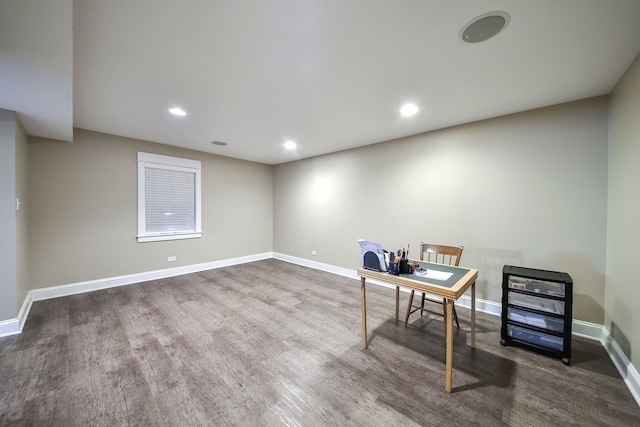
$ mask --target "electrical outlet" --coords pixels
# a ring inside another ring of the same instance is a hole
[[[312,256],[316,256],[317,254],[318,253],[314,250],[311,252]]]
[[[171,262],[176,261],[177,257],[176,259],[176,256],[169,256],[168,258],[168,262]]]

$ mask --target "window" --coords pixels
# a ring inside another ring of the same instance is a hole
[[[167,156],[138,152],[138,242],[149,242],[153,241],[198,238],[202,236],[201,225],[201,166],[200,161],[178,158]]]

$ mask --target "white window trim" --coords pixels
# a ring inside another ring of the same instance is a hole
[[[147,242],[199,238],[202,236],[201,221],[201,162],[196,160],[186,159],[143,152],[138,152],[137,163],[138,161],[138,228],[137,239],[139,243]],[[146,232],[145,197],[145,170],[147,166],[153,167],[191,172],[195,174],[195,230],[167,232]]]

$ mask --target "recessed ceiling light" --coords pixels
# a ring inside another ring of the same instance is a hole
[[[404,105],[400,108],[400,112],[403,116],[408,117],[415,115],[419,110],[418,106],[412,103],[408,103]]]
[[[292,150],[296,148],[297,147],[297,143],[296,142],[291,140],[287,140],[283,145],[285,149],[290,150]]]
[[[213,145],[222,146],[226,146],[229,145],[225,142],[221,141],[213,141],[211,142]]]
[[[473,19],[464,26],[459,32],[458,37],[460,40],[466,43],[479,43],[494,37],[506,28],[510,21],[510,16],[508,13],[500,11],[496,11],[483,14]]]
[[[170,108],[169,111],[172,114],[179,116],[185,116],[186,114],[186,112],[180,108],[178,107],[173,107],[175,108]]]

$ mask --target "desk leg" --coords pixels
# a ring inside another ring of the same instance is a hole
[[[475,280],[471,287],[472,292],[471,293],[471,347],[475,349],[475,335],[476,329],[475,322],[475,318],[476,310],[475,312],[476,292],[476,287]]]
[[[447,299],[446,302],[446,381],[445,388],[447,392],[451,393],[452,389],[452,374],[453,352],[453,300]]]
[[[363,348],[367,349],[368,345],[367,335],[366,314],[366,298],[365,281],[365,277],[361,277],[361,297],[362,303],[361,301],[362,307],[362,324],[363,344]]]
[[[400,293],[399,286],[396,286],[396,301],[395,314],[395,318],[397,322],[399,319],[399,295]]]

